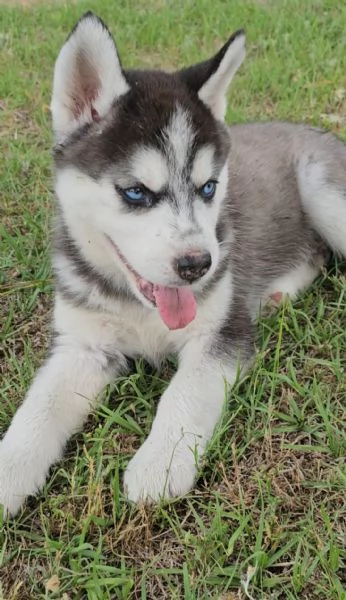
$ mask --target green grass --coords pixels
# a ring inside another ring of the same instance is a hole
[[[106,390],[100,409],[90,418],[84,431],[70,442],[63,461],[55,466],[40,497],[29,501],[19,517],[0,528],[0,596],[3,600],[76,599],[215,599],[346,600],[346,500],[345,325],[346,319],[345,264],[334,262],[302,299],[261,320],[258,341],[258,358],[254,369],[232,394],[229,405],[203,465],[197,485],[187,498],[152,509],[132,508],[120,492],[124,465],[149,432],[157,401],[175,365],[168,364],[161,375],[150,371],[140,362],[135,373]],[[345,138],[346,106],[346,4],[332,0],[230,1],[214,0],[83,1],[46,5],[28,2],[26,7],[0,4],[1,191],[0,200],[0,433],[5,431],[47,349],[52,291],[48,243],[51,202],[49,99],[54,60],[67,33],[84,10],[92,8],[103,17],[115,33],[124,64],[172,68],[200,60],[216,50],[232,31],[244,25],[248,36],[248,58],[234,81],[230,96],[229,121],[280,118],[327,125]]]

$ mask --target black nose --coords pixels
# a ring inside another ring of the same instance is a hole
[[[200,278],[205,275],[210,268],[212,261],[211,256],[208,252],[204,253],[198,252],[192,252],[188,254],[177,259],[175,266],[176,271],[181,278],[189,282],[192,282]]]

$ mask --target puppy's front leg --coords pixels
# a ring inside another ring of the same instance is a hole
[[[124,476],[125,492],[132,501],[156,501],[160,499],[183,495],[191,489],[194,483],[198,458],[202,455],[220,417],[226,396],[227,384],[232,385],[235,381],[238,368],[236,353],[230,352],[225,355],[211,352],[210,339],[199,339],[188,343],[182,352],[179,369],[161,399],[150,435],[130,462]]]
[[[14,515],[19,509],[27,496],[36,493],[43,485],[50,466],[60,457],[67,440],[83,423],[97,396],[114,375],[114,359],[111,363],[101,349],[93,349],[75,340],[70,339],[57,345],[53,353],[38,373],[24,402],[15,415],[9,429],[0,443],[0,503],[4,506],[5,514]],[[124,365],[124,358],[119,354],[119,368]]]

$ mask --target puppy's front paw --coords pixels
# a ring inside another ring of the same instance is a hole
[[[14,452],[8,450],[3,443],[0,443],[0,503],[3,507],[5,517],[12,517],[16,515],[24,503],[27,496],[37,492],[39,486],[36,484],[39,480],[35,471],[35,465],[27,465],[24,456],[21,460],[16,457]]]
[[[185,440],[179,442],[175,445],[166,443],[154,443],[149,437],[137,452],[130,462],[125,472],[124,479],[125,493],[132,502],[157,502],[161,499],[166,499],[183,495],[190,491],[194,484],[197,468],[195,455],[193,446],[189,446]]]
[[[1,478],[1,472],[0,475],[0,506],[3,505],[4,514],[5,518],[13,517],[17,514],[21,507],[25,499],[25,497],[16,496],[10,489],[10,487],[4,487],[3,482]]]
[[[12,482],[6,471],[6,465],[0,463],[0,505],[2,505],[4,510],[4,516],[7,517],[15,516],[18,512],[25,500],[25,495],[20,494],[16,489],[13,480]],[[0,462],[1,460],[1,452],[0,454]]]

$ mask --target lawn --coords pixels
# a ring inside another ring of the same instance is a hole
[[[170,361],[159,374],[140,361],[132,376],[118,380],[104,392],[99,410],[90,417],[84,430],[70,442],[63,461],[54,467],[40,497],[30,499],[17,519],[0,525],[0,600],[39,600],[44,598],[66,600],[148,599],[223,600],[346,600],[346,375],[346,264],[334,259],[311,290],[294,303],[262,318],[258,327],[258,354],[255,368],[234,390],[204,462],[195,489],[185,498],[156,508],[133,508],[122,494],[122,475],[125,465],[148,433],[160,395],[175,367]],[[248,38],[248,57],[233,82],[228,113],[229,122],[279,118],[324,125],[346,139],[346,4],[336,0],[117,0],[55,2],[2,0],[0,4],[0,116],[1,122],[0,243],[0,437],[4,433],[46,351],[49,340],[49,318],[52,302],[52,284],[49,260],[49,228],[53,208],[50,163],[50,90],[54,61],[64,39],[81,13],[90,8],[103,17],[115,34],[125,66],[176,68],[210,56],[237,27],[245,26]]]

